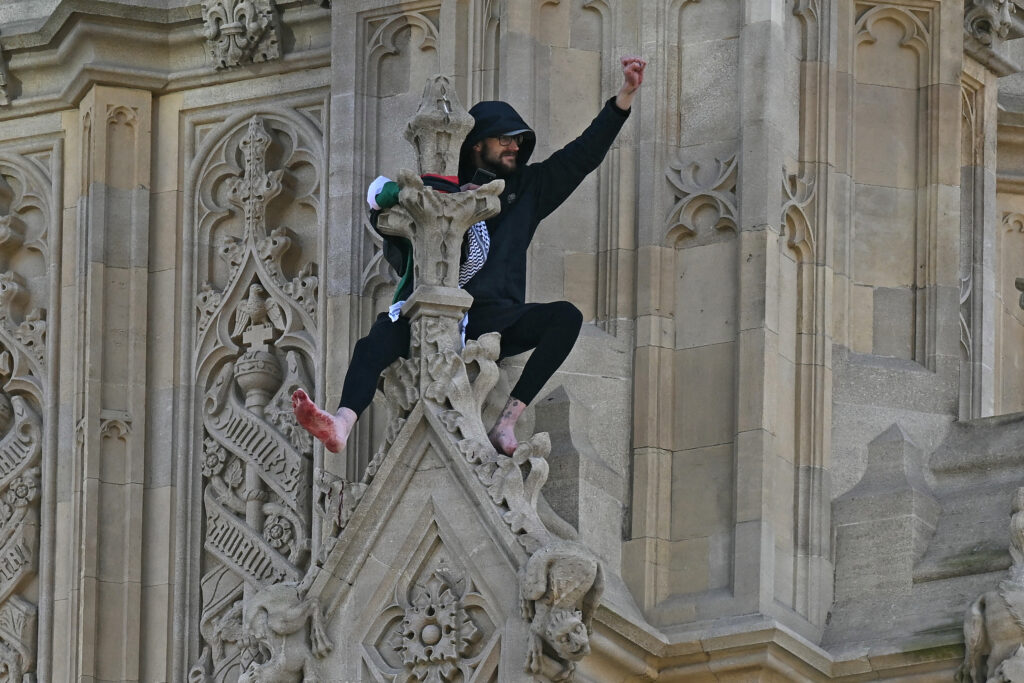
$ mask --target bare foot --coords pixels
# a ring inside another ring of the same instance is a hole
[[[510,456],[513,454],[518,444],[512,427],[500,428],[500,421],[487,434],[490,442],[498,452]]]
[[[299,423],[312,435],[324,443],[325,448],[332,452],[338,453],[344,449],[349,435],[357,417],[354,412],[347,408],[341,408],[336,415],[332,415],[316,406],[311,400],[303,389],[297,389],[292,396],[293,410]]]
[[[518,443],[514,431],[515,424],[526,407],[525,403],[510,396],[498,420],[488,433],[488,438],[497,451],[509,456],[513,455]]]

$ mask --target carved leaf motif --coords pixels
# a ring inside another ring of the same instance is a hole
[[[217,69],[237,67],[249,62],[259,63],[276,59],[280,56],[277,31],[270,0],[205,0],[202,5],[204,32],[208,49]]]

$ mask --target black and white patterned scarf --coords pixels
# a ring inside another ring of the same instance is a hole
[[[468,253],[460,267],[458,284],[460,288],[464,287],[475,274],[481,270],[487,258],[490,244],[489,235],[485,221],[481,221],[470,227],[466,234],[466,239],[468,243]]]

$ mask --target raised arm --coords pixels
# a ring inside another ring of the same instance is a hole
[[[610,100],[594,120],[580,136],[536,166],[539,176],[538,180],[542,189],[538,205],[539,216],[543,218],[560,205],[578,186],[587,175],[599,166],[629,113],[634,96],[642,83],[647,62],[639,57],[627,56],[621,58],[623,74],[623,83],[616,97]]]

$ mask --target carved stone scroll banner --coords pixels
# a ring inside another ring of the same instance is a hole
[[[318,354],[317,328],[319,205],[323,159],[320,134],[298,115],[278,113],[254,116],[227,126],[208,148],[197,172],[194,221],[202,240],[194,298],[196,309],[195,360],[201,392],[196,396],[199,431],[195,453],[202,477],[202,525],[200,651],[193,654],[190,680],[210,682],[316,680],[312,661],[326,654],[328,646],[301,649],[297,644],[319,633],[320,607],[305,596],[305,580],[314,574],[313,442],[295,420],[289,397],[298,388],[314,391],[310,378]]]
[[[217,69],[223,69],[240,66],[246,63],[256,63],[274,60],[280,56],[278,35],[271,0],[205,0],[202,4],[205,37],[208,49]]]

